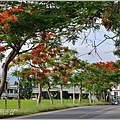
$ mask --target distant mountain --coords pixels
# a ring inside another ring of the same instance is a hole
[[[17,77],[13,76],[12,75],[8,73],[7,76],[9,79],[10,84],[13,85],[15,81],[18,81]],[[1,78],[1,73],[0,76]]]

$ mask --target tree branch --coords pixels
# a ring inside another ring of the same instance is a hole
[[[95,41],[94,44],[93,48],[94,47],[90,52],[85,53],[81,55],[78,56],[80,57],[81,56],[88,55],[86,54],[90,55],[91,55],[91,54],[94,50],[95,52],[101,60],[102,60],[102,59],[98,53],[97,50],[98,45],[99,46],[104,42],[109,39],[115,40],[113,39],[117,37],[116,35],[112,37],[109,36],[105,34],[105,36],[104,34],[105,39],[101,41],[101,42],[96,45],[95,46]]]
[[[32,50],[35,45],[32,46],[32,47],[26,50],[19,52],[19,54],[25,53],[31,50]]]

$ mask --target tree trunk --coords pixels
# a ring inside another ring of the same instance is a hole
[[[73,105],[75,102],[75,88],[73,84]]]
[[[97,90],[97,95],[96,95],[98,102],[100,100],[100,96],[98,91]]]
[[[39,82],[38,85],[38,94],[37,105],[41,103],[42,90],[41,84]]]
[[[103,100],[103,92],[100,92],[100,100]]]
[[[92,101],[92,98],[91,91],[89,91],[89,103],[93,102]]]
[[[7,74],[8,66],[12,59],[17,55],[18,51],[16,51],[12,50],[8,56],[5,61],[5,63],[3,63],[2,68],[2,74],[0,84],[0,98],[2,94],[3,93],[6,81]]]
[[[50,85],[47,90],[48,90],[48,94],[50,99],[50,104],[52,105],[53,104],[53,100],[50,92]]]
[[[6,95],[4,103],[4,108],[7,109],[7,83],[6,81],[5,88],[5,95],[6,93],[5,97]]]
[[[82,82],[80,82],[80,87],[79,96],[78,103],[81,103],[82,101]]]
[[[92,100],[94,104],[95,101],[95,95],[93,91],[92,93],[92,97],[93,95]]]
[[[7,68],[8,64],[3,64],[2,70],[2,74],[0,84],[0,96],[1,96],[4,90],[6,82],[7,72]]]
[[[104,93],[104,100],[106,103],[106,95],[107,95],[105,90]]]
[[[20,109],[20,81],[18,76],[18,109]]]
[[[63,104],[63,94],[62,87],[62,83],[60,86],[60,94],[61,104]]]

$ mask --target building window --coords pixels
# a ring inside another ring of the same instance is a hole
[[[114,96],[118,96],[118,92],[114,92]]]
[[[10,89],[10,93],[13,93],[13,89]]]

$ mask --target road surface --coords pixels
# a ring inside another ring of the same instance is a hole
[[[67,109],[54,111],[48,112],[39,113],[35,114],[29,115],[18,117],[16,118],[19,119],[120,119],[120,106],[118,105],[98,105],[96,106],[90,106],[78,107]]]

